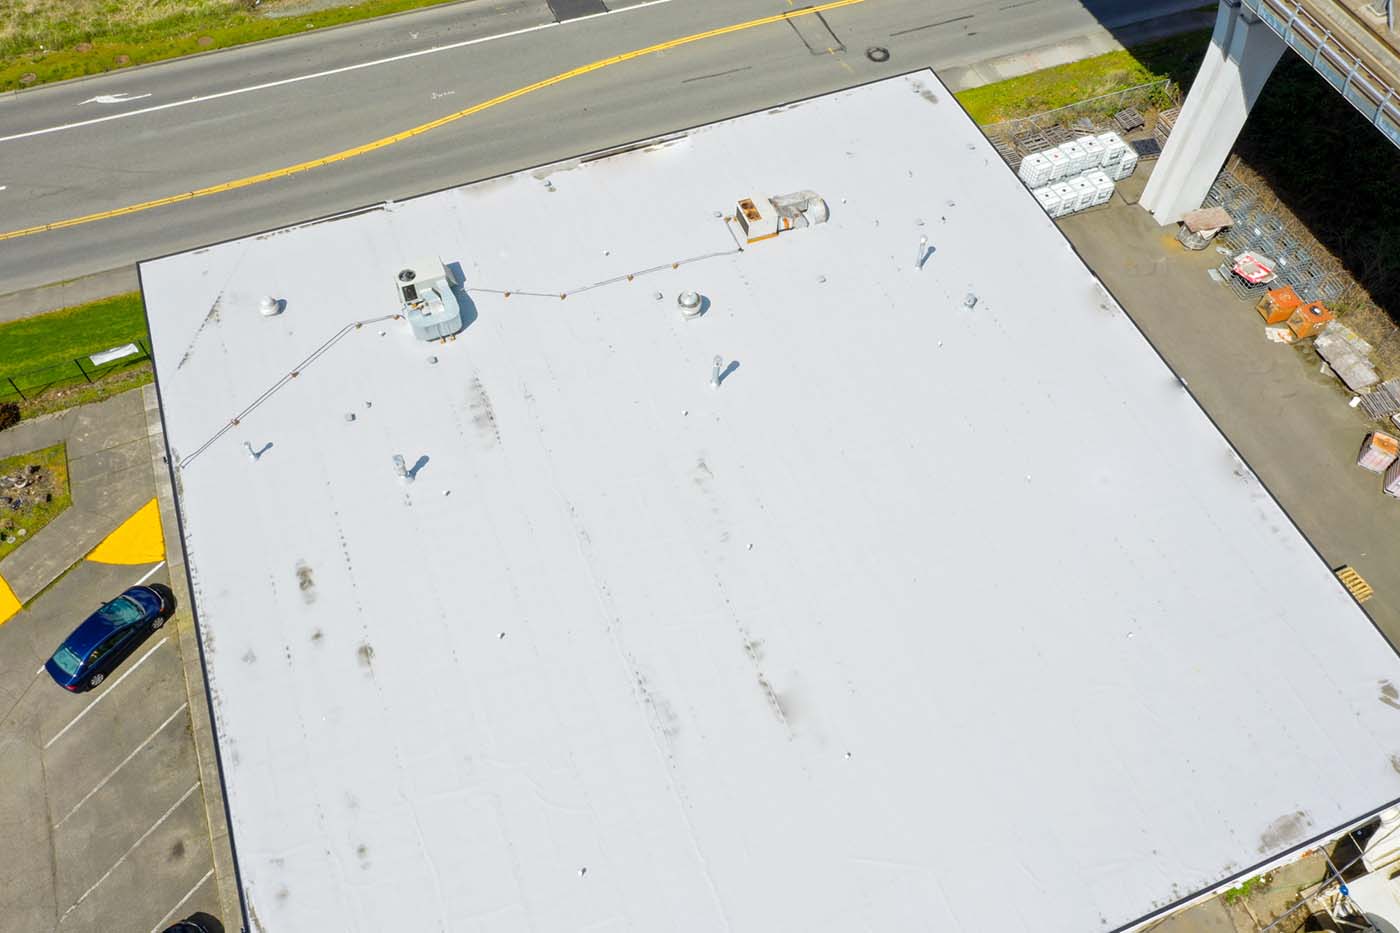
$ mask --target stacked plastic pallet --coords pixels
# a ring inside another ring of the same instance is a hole
[[[1087,135],[1053,148],[1029,154],[1020,163],[1018,174],[1032,191],[1037,200],[1051,217],[1058,217],[1107,202],[1112,196],[1116,181],[1129,176],[1137,165],[1137,156],[1116,133],[1109,132],[1099,136]]]
[[[1400,459],[1391,464],[1384,475],[1383,488],[1387,494],[1400,499]]]
[[[1365,437],[1358,456],[1357,465],[1374,473],[1384,474],[1400,457],[1400,442],[1395,438],[1383,432],[1373,432]]]

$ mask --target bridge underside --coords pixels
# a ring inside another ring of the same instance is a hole
[[[1140,202],[1164,225],[1179,221],[1184,214],[1200,206],[1236,140],[1253,105],[1285,48],[1291,47],[1320,73],[1385,136],[1400,147],[1400,55],[1382,20],[1378,29],[1367,27],[1358,13],[1331,0],[1221,0],[1211,44],[1171,135]]]

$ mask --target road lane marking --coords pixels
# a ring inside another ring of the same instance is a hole
[[[108,689],[101,694],[86,707],[42,747],[46,750],[50,747],[99,703],[107,696],[111,694],[120,683],[133,672],[158,649],[169,640],[169,636],[165,636],[155,645],[148,650],[135,664],[109,685]]]
[[[189,703],[185,702],[175,711],[110,772],[59,820],[52,828],[56,830],[64,823],[85,803],[100,790],[128,763],[158,735],[161,731],[181,713],[186,710]]]
[[[109,534],[87,554],[86,560],[99,563],[113,564],[144,565],[163,558],[165,554],[165,547],[157,500],[153,497]]]
[[[139,585],[143,584],[152,576],[162,568],[166,564],[165,560],[161,560],[134,585]]]
[[[307,74],[141,108],[0,137],[0,143],[79,128],[111,121],[278,87],[379,66],[493,41],[510,38],[564,25],[552,20],[537,25],[462,41]],[[573,23],[603,15],[609,15],[671,2],[671,0],[649,0],[641,4],[567,21]],[[103,95],[81,103],[117,103],[122,101],[104,99],[121,95]],[[127,100],[136,100],[141,98],[133,97]]]
[[[649,55],[697,42],[825,11],[862,3],[866,0],[833,0],[820,5],[807,7],[693,34],[599,60],[524,86],[456,112],[398,133],[317,159],[191,191],[104,211],[7,232],[0,234],[2,241],[128,215],[203,197],[236,190],[344,161],[385,148],[532,93],[599,70]]]
[[[99,95],[81,102],[78,106],[93,103],[110,104],[125,103],[152,97],[152,93],[148,93],[137,95],[130,95],[124,92],[114,94],[109,94]]]
[[[60,923],[103,883],[145,839],[149,837],[200,785],[196,782],[150,827],[123,854],[100,878],[61,915]]]
[[[213,869],[211,868],[159,922],[152,929],[151,933],[158,933],[166,928],[167,924],[180,909],[213,874]]]
[[[16,614],[22,609],[22,605],[12,589],[2,576],[0,576],[0,625]]]

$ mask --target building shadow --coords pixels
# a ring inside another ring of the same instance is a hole
[[[444,265],[451,275],[451,290],[458,303],[461,315],[462,327],[463,332],[473,324],[478,316],[476,305],[465,289],[465,278],[460,262],[452,262]]]

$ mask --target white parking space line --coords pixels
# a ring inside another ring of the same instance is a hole
[[[115,120],[282,86],[402,61],[418,57],[517,36],[608,15],[614,15],[671,2],[671,0],[649,0],[630,6],[569,20],[564,23],[551,21],[524,28],[359,63],[269,82],[108,115],[4,136],[0,136],[0,143],[83,127]]]
[[[121,682],[132,673],[157,650],[169,640],[169,636],[165,636],[155,645],[148,650],[139,660],[108,686],[107,690],[96,698],[56,734],[46,742],[43,747],[46,751],[53,744],[103,700],[106,696],[110,695]]]
[[[181,713],[187,708],[187,702],[181,704],[179,708],[173,713],[144,740],[76,804],[57,823],[53,824],[53,829],[57,830],[68,819],[85,803],[100,790],[128,763],[144,748],[167,726]]]
[[[151,933],[159,933],[184,905],[214,873],[212,867],[161,920],[152,929]]]
[[[150,827],[125,852],[100,878],[61,915],[60,923],[88,897],[129,857],[131,853],[163,823],[200,785],[196,782]]]
[[[165,565],[165,561],[163,560],[158,563],[139,580],[133,585],[140,585],[145,583],[145,582]]]

